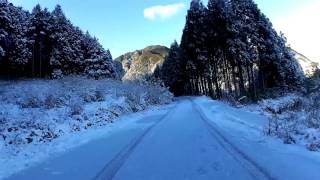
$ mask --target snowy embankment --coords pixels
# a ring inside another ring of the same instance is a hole
[[[55,153],[67,150],[73,147],[85,143],[97,135],[105,133],[112,126],[113,122],[119,119],[123,115],[144,110],[152,106],[166,104],[172,101],[172,96],[166,89],[149,85],[137,85],[110,80],[90,80],[76,77],[59,80],[38,80],[16,81],[12,82],[6,81],[0,81],[0,179],[13,173],[25,168],[29,165],[40,161]],[[5,171],[10,169],[10,173]]]
[[[253,162],[264,171],[271,175],[272,179],[286,179],[290,180],[319,179],[320,175],[319,167],[320,161],[320,153],[308,151],[304,146],[298,145],[288,145],[279,140],[279,139],[268,136],[264,133],[269,123],[268,117],[260,112],[265,112],[262,108],[264,103],[271,104],[275,107],[281,104],[276,102],[276,100],[269,100],[263,103],[261,102],[257,105],[249,107],[235,108],[223,102],[211,100],[205,97],[194,100],[200,106],[204,114],[217,128],[230,144],[234,145],[235,149],[242,153],[245,157]],[[291,99],[294,97],[282,98],[281,102]]]
[[[305,147],[311,151],[320,151],[320,100],[320,96],[316,94],[310,95],[309,97],[305,97],[301,95],[293,94],[288,94],[286,96],[274,99],[268,99],[260,101],[256,104],[247,106],[242,109],[247,110],[265,115],[269,119],[263,130],[264,134],[277,137],[281,139],[286,144],[296,144]]]

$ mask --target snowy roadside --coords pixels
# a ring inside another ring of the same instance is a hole
[[[274,99],[269,99],[263,100],[253,105],[249,105],[242,108],[244,110],[261,114],[268,118],[268,122],[264,128],[264,134],[277,137],[281,139],[285,144],[294,144],[305,147],[311,151],[320,151],[320,122],[319,95],[315,94],[314,96],[306,97],[300,95],[294,94],[287,94],[286,96]]]
[[[154,111],[160,112],[166,109],[166,106],[160,109],[156,106],[167,104],[172,101],[172,95],[164,89],[145,85],[141,86],[109,80],[101,80],[97,81],[80,78],[66,78],[68,79],[50,81],[42,80],[33,80],[13,82],[1,82],[0,95],[0,179],[38,163],[52,156],[59,154],[86,143],[94,139],[104,136],[125,126],[130,122],[134,121],[147,114]],[[139,111],[133,115],[127,115]]]
[[[237,147],[243,151],[247,156],[266,169],[271,175],[277,179],[320,179],[319,164],[320,166],[320,153],[308,151],[302,144],[295,145],[289,145],[285,144],[280,140],[276,138],[268,136],[264,133],[265,129],[268,125],[269,121],[267,116],[261,113],[258,107],[254,106],[249,107],[235,108],[223,102],[211,100],[205,97],[201,97],[194,100],[201,108],[203,112],[219,129],[224,136]],[[292,98],[286,97],[287,100]],[[279,103],[272,102],[274,103],[274,105]]]
[[[224,109],[219,110],[215,109],[216,106],[208,106],[211,112],[217,112],[217,116],[221,115],[221,113],[224,113],[224,118],[227,117],[229,121],[223,121],[223,125],[229,122],[234,122],[242,126],[246,126],[252,129],[254,129],[263,136],[277,137],[285,144],[294,144],[301,147],[306,148],[311,151],[320,151],[320,113],[313,99],[304,97],[296,94],[288,94],[285,96],[274,99],[266,99],[254,104],[246,105],[231,109],[227,103],[216,101],[216,104],[221,104],[221,106],[225,106],[228,111]],[[238,114],[242,112],[248,112],[244,114]],[[201,99],[205,101],[206,97]]]

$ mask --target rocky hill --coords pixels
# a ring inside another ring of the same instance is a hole
[[[114,60],[117,64],[118,63],[122,64],[123,70],[123,80],[138,80],[142,79],[151,74],[153,74],[157,66],[161,65],[164,61],[165,58],[168,54],[169,50],[168,48],[164,46],[157,45],[155,46],[149,46],[141,50],[139,50],[122,55]]]

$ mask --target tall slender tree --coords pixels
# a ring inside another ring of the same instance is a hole
[[[32,59],[29,63],[30,73],[31,71],[31,76],[36,77],[43,77],[51,75],[52,71],[49,60],[50,60],[50,56],[52,49],[52,42],[50,38],[52,31],[52,23],[53,25],[51,14],[46,8],[42,9],[39,3],[33,10],[31,14],[30,23],[30,28],[29,32],[32,42]]]
[[[52,30],[52,35],[49,37],[52,39],[52,43],[53,49],[51,53],[50,62],[51,67],[52,65],[53,71],[53,76],[58,77],[62,75],[62,72],[65,72],[67,74],[76,74],[82,71],[83,64],[82,63],[83,55],[81,49],[81,41],[79,40],[81,32],[78,34],[76,29],[66,17],[60,5],[57,5],[52,13],[52,23],[53,21]]]
[[[182,51],[185,56],[184,61],[186,72],[186,78],[187,82],[185,84],[185,88],[188,93],[193,95],[198,94],[202,91],[200,77],[199,77],[201,69],[197,68],[199,63],[197,60],[204,53],[203,49],[204,41],[206,35],[203,30],[204,14],[205,7],[200,0],[193,0],[191,3],[186,20],[186,24],[184,29],[182,38],[181,43],[181,47]]]
[[[13,29],[10,33],[12,42],[12,46],[11,46],[9,51],[8,52],[8,59],[10,63],[10,67],[11,73],[17,72],[21,72],[23,76],[27,74],[26,73],[27,64],[31,57],[32,56],[30,39],[26,36],[28,32],[29,22],[29,16],[30,16],[28,12],[24,11],[20,8],[12,6],[14,5],[9,5],[11,21]]]
[[[174,42],[171,46],[169,53],[165,60],[161,70],[160,73],[161,78],[166,86],[171,88],[170,89],[175,95],[180,96],[178,95],[183,95],[184,91],[185,73],[183,65],[181,61],[182,59],[182,55],[181,50],[177,42],[175,40]]]
[[[230,91],[231,89],[229,82],[230,80],[228,74],[230,73],[227,69],[228,63],[226,57],[226,50],[228,34],[227,27],[228,23],[227,18],[227,6],[225,0],[208,0],[208,8],[206,12],[205,23],[206,30],[208,33],[208,37],[205,42],[208,50],[208,58],[209,60],[207,66],[207,70],[210,93],[210,95],[214,97],[221,98],[223,91]],[[221,83],[225,81],[227,83]]]

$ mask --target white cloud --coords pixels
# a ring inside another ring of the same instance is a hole
[[[277,30],[281,30],[285,34],[288,39],[288,43],[295,49],[306,56],[315,61],[320,62],[320,26],[319,22],[320,16],[320,2],[315,2],[317,3],[310,4],[304,7],[297,11],[289,13],[287,16],[277,19],[274,24]]]
[[[175,3],[177,4],[161,5],[154,6],[144,9],[144,17],[151,20],[154,20],[158,18],[162,19],[166,19],[175,15],[185,7],[186,6],[182,3]]]

